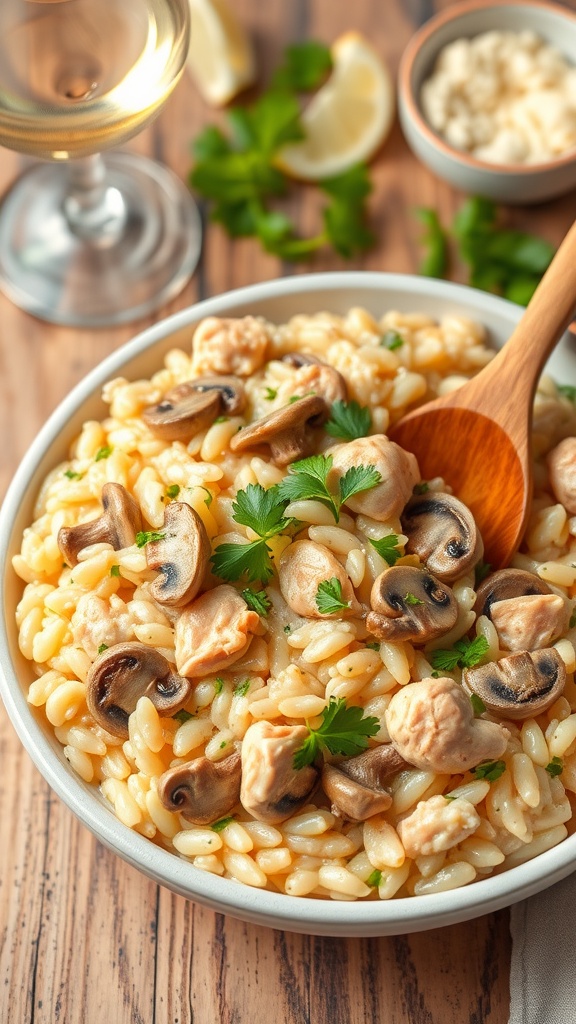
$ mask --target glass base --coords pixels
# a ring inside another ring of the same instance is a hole
[[[68,167],[57,163],[36,164],[15,182],[0,205],[0,289],[19,307],[41,319],[58,324],[86,328],[110,326],[139,319],[176,296],[192,276],[201,251],[201,220],[196,206],[185,185],[167,168],[135,154],[111,152],[100,158],[104,161],[107,202],[111,210],[110,231],[100,222],[94,232],[75,230]]]

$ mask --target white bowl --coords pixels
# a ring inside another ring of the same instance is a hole
[[[241,316],[251,312],[281,323],[294,314],[329,310],[342,315],[352,306],[363,306],[376,315],[390,309],[411,312],[464,315],[484,323],[497,347],[508,338],[523,309],[499,298],[464,286],[411,276],[359,272],[310,275],[279,280],[238,290],[203,302],[163,320],[108,357],[79,384],[58,407],[34,441],[17,472],[0,513],[0,571],[3,581],[3,620],[0,624],[0,692],[16,731],[41,774],[82,823],[124,860],[175,892],[217,910],[254,923],[303,933],[339,936],[366,936],[408,933],[466,920],[504,907],[541,890],[567,875],[576,867],[576,835],[528,863],[454,891],[385,902],[341,902],[293,897],[252,888],[201,871],[121,824],[93,785],[84,784],[70,767],[49,727],[26,701],[27,688],[32,679],[31,665],[19,653],[14,613],[23,585],[11,569],[11,556],[19,551],[22,531],[32,520],[33,504],[43,478],[66,454],[84,419],[101,419],[107,411],[100,397],[102,383],[120,374],[132,379],[148,376],[159,367],[165,354],[174,344],[189,346],[193,325],[207,315]],[[547,367],[557,380],[576,384],[576,354],[572,343],[565,335]]]
[[[497,165],[485,162],[452,147],[431,128],[422,112],[420,98],[422,84],[430,74],[437,57],[443,47],[461,37],[469,38],[494,29],[512,31],[533,30],[560,51],[571,64],[576,64],[576,12],[557,5],[537,0],[473,0],[467,3],[453,5],[430,20],[412,37],[403,54],[399,70],[398,93],[399,118],[406,138],[414,153],[437,175],[463,191],[512,204],[526,204],[546,200],[572,190],[576,180],[576,149],[551,161],[530,165],[518,164]]]

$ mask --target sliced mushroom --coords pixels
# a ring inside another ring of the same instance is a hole
[[[491,618],[491,610],[494,603],[531,595],[543,595],[552,593],[551,589],[543,580],[529,572],[523,570],[508,568],[491,573],[480,585],[477,589],[474,610],[477,616],[484,615]]]
[[[314,428],[320,426],[328,412],[324,399],[320,396],[309,395],[279,409],[243,428],[230,439],[230,448],[237,453],[264,445],[269,447],[272,458],[277,465],[284,466],[310,454],[314,445]]]
[[[314,618],[331,618],[360,613],[361,608],[355,596],[352,584],[344,568],[333,553],[323,545],[309,540],[294,541],[282,554],[279,561],[279,582],[281,593],[289,607],[298,615]],[[342,602],[348,606],[331,613],[321,612],[317,602],[318,590],[321,584],[333,580],[337,581]]]
[[[481,559],[484,550],[482,540],[471,512],[461,501],[449,494],[436,492],[429,492],[412,497],[401,516],[402,529],[408,537],[406,548],[407,553],[417,554],[427,567],[440,580],[450,582],[461,576]]]
[[[471,701],[460,685],[451,679],[443,677],[436,679],[429,678],[406,685],[393,695],[385,714],[386,724],[393,745],[407,762],[425,771],[430,770],[441,773],[458,774],[466,771],[483,761],[500,758],[506,749],[509,733],[503,726],[475,717]]]
[[[380,640],[393,641],[409,640],[419,646],[449,631],[456,622],[458,611],[457,602],[451,590],[426,570],[406,565],[397,565],[386,570],[375,580],[371,593],[371,611],[367,614],[366,623],[367,629]]]
[[[241,755],[236,752],[220,761],[214,762],[203,756],[186,763],[175,766],[161,775],[158,781],[158,795],[164,807],[173,812],[179,813],[185,819],[196,824],[209,824],[229,814],[238,803],[240,798],[241,774]]]
[[[111,482],[105,484],[102,490],[102,503],[103,511],[100,517],[73,527],[61,527],[58,533],[58,545],[63,557],[69,566],[77,565],[79,552],[87,546],[98,543],[110,543],[115,550],[120,550],[133,544],[137,533],[141,529],[142,523],[140,509],[136,501],[121,484]]]
[[[88,708],[95,721],[109,732],[124,739],[128,738],[128,720],[140,697],[147,696],[161,715],[172,715],[184,706],[190,695],[192,683],[174,672],[169,662],[160,653],[144,644],[136,642],[128,642],[115,645],[103,653],[90,668],[86,684],[86,697]]]
[[[177,608],[185,605],[195,597],[200,588],[207,568],[211,550],[210,542],[204,525],[199,515],[185,502],[172,502],[165,509],[162,539],[148,542],[146,546],[146,557],[149,568],[160,571],[160,576],[155,580],[150,589],[151,596],[160,604]]]
[[[410,497],[414,487],[422,479],[415,456],[402,448],[383,434],[376,434],[334,446],[328,451],[334,461],[328,479],[328,486],[337,491],[340,480],[351,467],[368,466],[374,467],[380,474],[380,482],[367,490],[354,495],[344,503],[356,513],[362,514],[381,522],[386,522],[399,516]]]
[[[296,770],[293,765],[294,755],[310,734],[305,726],[273,725],[265,721],[258,721],[249,726],[242,743],[242,780],[240,800],[245,809],[259,820],[271,823],[280,822],[288,818],[307,802],[319,779],[319,770],[312,764]]]
[[[178,385],[171,389],[158,404],[145,408],[142,413],[142,418],[149,428],[157,437],[167,441],[187,441],[198,432],[213,423],[221,414],[232,415],[242,412],[246,403],[245,389],[241,380],[234,376],[208,376],[198,378]]]
[[[355,821],[362,821],[389,808],[392,802],[392,796],[385,786],[385,781],[408,765],[391,744],[383,744],[335,765],[325,764],[322,771],[322,785],[325,793],[332,802],[331,813]]]
[[[566,437],[547,455],[547,461],[551,486],[556,500],[561,503],[570,515],[576,515],[576,437]]]
[[[487,711],[514,720],[526,719],[540,714],[548,709],[563,692],[566,680],[565,663],[556,649],[547,648],[530,652],[525,651],[513,654],[498,661],[464,670],[462,683],[465,690],[470,694],[477,694],[483,702]]]
[[[346,401],[348,393],[346,382],[342,374],[333,367],[323,362],[318,358],[300,353],[289,353],[283,357],[283,361],[297,368],[297,372],[291,381],[287,382],[281,389],[281,393],[286,401],[290,395],[294,397],[313,394],[321,396],[329,406],[338,401]]]
[[[195,678],[227,668],[247,652],[254,634],[260,627],[260,616],[254,611],[249,609],[238,591],[230,585],[221,585],[203,594],[182,610],[175,624],[175,640],[176,662],[178,670],[184,677]]]

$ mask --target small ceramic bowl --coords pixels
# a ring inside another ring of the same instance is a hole
[[[84,420],[102,418],[108,413],[100,394],[105,381],[121,375],[133,380],[149,376],[159,368],[168,351],[178,345],[188,349],[195,325],[206,316],[260,315],[280,324],[293,316],[327,310],[342,315],[353,306],[362,306],[377,317],[390,309],[433,316],[466,316],[485,325],[492,343],[499,348],[509,336],[522,313],[522,308],[495,296],[453,283],[406,275],[350,272],[289,277],[256,285],[206,300],[157,323],[105,359],[64,399],[33,442],[15,476],[0,512],[0,579],[3,585],[0,606],[0,694],[18,735],[41,774],[82,823],[116,854],[157,882],[190,899],[246,921],[292,931],[330,936],[372,936],[409,933],[463,921],[505,907],[560,880],[576,868],[576,835],[569,835],[562,843],[526,863],[452,891],[386,901],[344,902],[292,896],[255,888],[202,871],[119,822],[96,786],[85,783],[72,769],[44,716],[25,700],[34,675],[32,666],[19,651],[15,611],[24,587],[12,569],[11,557],[20,550],[23,529],[32,521],[35,498],[47,473],[65,457]],[[547,368],[557,381],[576,385],[576,350],[566,335],[552,355]]]
[[[470,38],[491,30],[512,31],[532,30],[560,51],[570,64],[576,64],[576,12],[539,0],[471,0],[469,2],[452,6],[427,22],[411,39],[402,56],[399,73],[398,100],[400,121],[406,138],[414,153],[437,175],[462,191],[513,204],[528,204],[546,200],[565,193],[576,186],[576,148],[553,160],[535,164],[493,164],[481,160],[448,144],[428,123],[423,113],[420,100],[421,87],[430,74],[441,49],[458,38]]]

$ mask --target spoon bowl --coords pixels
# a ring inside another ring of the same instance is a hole
[[[573,317],[576,306],[576,222],[565,237],[518,324],[504,347],[478,375],[456,390],[416,409],[390,428],[389,437],[417,456],[422,479],[441,476],[473,513],[484,541],[486,560],[495,568],[506,565],[519,544],[526,525],[532,494],[531,445],[532,411],[535,391],[544,363]]]

